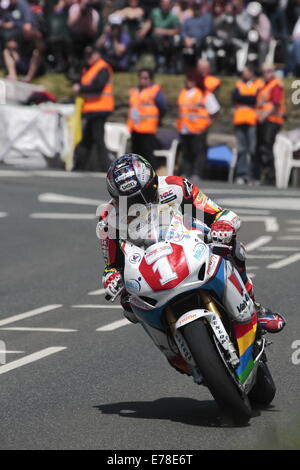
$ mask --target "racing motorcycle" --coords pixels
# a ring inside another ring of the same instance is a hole
[[[187,227],[181,213],[175,212],[168,227],[163,230],[159,228],[151,243],[146,246],[141,246],[130,241],[122,241],[121,246],[125,258],[124,285],[129,297],[130,306],[137,320],[169,362],[176,370],[193,378],[195,382],[208,388],[225,415],[230,416],[236,423],[243,424],[248,422],[252,414],[252,404],[266,406],[273,400],[276,390],[267,362],[265,351],[266,339],[259,329],[254,304],[247,292],[238,271],[230,257],[231,247],[209,242],[209,233],[205,235],[205,225],[198,221],[198,227]]]

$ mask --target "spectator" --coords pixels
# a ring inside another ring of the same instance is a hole
[[[92,45],[97,36],[100,18],[99,13],[89,4],[89,0],[78,0],[70,6],[68,14],[68,24],[72,48],[72,56],[71,60],[72,64],[72,74],[76,75],[82,59],[85,49],[88,45]]]
[[[193,17],[194,14],[191,6],[192,2],[192,0],[179,0],[174,6],[172,9],[172,13],[176,15],[178,18],[181,25],[189,18]]]
[[[217,92],[221,84],[221,80],[217,77],[211,75],[210,63],[206,60],[202,59],[199,59],[197,63],[196,74],[197,86],[201,87],[200,88],[210,92],[213,93]]]
[[[270,21],[267,16],[263,13],[261,4],[255,1],[251,2],[247,5],[247,12],[252,19],[252,27],[258,34],[258,47],[259,53],[258,62],[259,68],[265,60],[269,49],[271,37],[272,37],[271,30],[271,25]]]
[[[161,0],[158,8],[153,9],[150,17],[153,25],[152,38],[154,50],[158,64],[158,66],[164,67],[165,66],[168,71],[170,69],[171,63],[174,58],[175,53],[174,48],[174,38],[179,32],[179,20],[177,16],[172,13],[172,5],[171,0]]]
[[[183,155],[182,166],[182,172],[185,177],[192,178],[194,183],[198,183],[199,178],[203,178],[206,159],[207,145],[207,136],[208,130],[211,125],[213,119],[221,108],[213,94],[206,92],[196,87],[196,81],[193,75],[189,75],[186,80],[185,88],[181,90],[178,99],[178,119],[176,125],[177,129],[180,134]]]
[[[131,40],[135,41],[139,35],[140,30],[141,32],[143,21],[144,21],[145,13],[143,9],[139,5],[139,0],[128,0],[127,6],[120,10],[115,11],[113,14],[123,19],[123,24],[126,28]]]
[[[245,8],[242,0],[232,0],[232,3],[234,10],[237,33],[239,39],[247,39],[247,37],[252,25],[252,20],[250,16],[247,12]]]
[[[159,7],[160,0],[140,0],[140,4],[142,9],[144,10],[146,18],[149,18],[151,14],[152,10]]]
[[[8,0],[4,7],[2,3],[0,13],[1,11],[0,20],[0,35],[2,43],[6,43],[11,40],[18,41],[23,39],[24,32],[30,28],[33,22],[33,14],[30,6],[26,0]]]
[[[212,14],[208,10],[208,6],[201,0],[193,0],[191,5],[193,10],[193,17],[186,19],[182,26],[182,36],[183,40],[185,61],[187,66],[194,66],[195,60],[199,55],[205,44],[205,38],[212,33],[213,27],[213,23]]]
[[[114,102],[112,82],[112,77],[113,73],[111,67],[101,57],[101,53],[96,49],[90,47],[86,49],[85,56],[88,68],[83,71],[80,83],[73,86],[74,94],[82,96],[84,100],[82,109],[83,119],[83,136],[81,142],[77,145],[74,155],[74,171],[78,171],[89,170],[106,172],[110,163],[104,139],[104,128],[106,119],[114,109]]]
[[[7,78],[15,80],[18,73],[26,76],[22,80],[26,82],[31,82],[32,80],[41,69],[44,47],[43,35],[38,29],[30,6],[26,0],[10,0],[8,7],[3,13],[1,18],[2,30],[2,37],[4,41],[4,46],[3,53],[4,63],[8,73]]]
[[[217,68],[224,74],[232,74],[236,69],[236,51],[244,44],[240,38],[240,32],[237,24],[234,6],[230,1],[223,6],[221,3],[223,12],[221,14],[221,5],[219,8],[219,14],[214,17],[214,31],[216,38],[214,42],[215,48],[216,50],[215,57]]]
[[[70,47],[69,31],[67,23],[68,21],[68,10],[69,6],[66,0],[58,0],[49,13],[45,15],[47,19],[48,35],[48,54],[52,56],[53,71],[57,73],[66,71],[68,67],[68,58]]]
[[[109,24],[106,25],[103,33],[100,37],[96,42],[96,46],[100,49],[104,58],[108,61],[115,71],[123,71],[128,69],[129,61],[129,52],[130,38],[128,34],[123,30],[122,23],[122,17],[112,14],[109,18]]]
[[[294,58],[295,68],[294,72],[296,77],[300,77],[300,15],[294,27],[292,35],[294,52]]]
[[[284,114],[285,110],[284,99],[284,85],[274,75],[274,65],[266,63],[262,67],[262,72],[264,83],[258,94],[257,101],[258,129],[257,127],[257,151],[256,155],[257,175],[263,183],[275,185],[275,173],[273,147],[277,133],[278,133],[284,121]]]
[[[258,93],[263,84],[261,79],[256,78],[253,65],[246,65],[241,75],[241,80],[237,80],[232,96],[232,100],[234,107],[234,114],[233,121],[237,143],[237,163],[235,171],[236,183],[241,184],[249,183],[250,185],[254,180],[254,173],[253,169],[256,146],[256,126],[257,122],[256,101]]]
[[[129,96],[128,128],[131,133],[132,152],[144,156],[151,164],[156,169],[156,164],[153,152],[157,146],[157,142],[156,135],[159,125],[161,119],[165,113],[167,107],[164,95],[159,85],[154,83],[154,79],[153,72],[149,69],[141,69],[138,75],[139,80],[138,87],[130,90]]]

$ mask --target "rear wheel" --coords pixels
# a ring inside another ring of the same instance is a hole
[[[254,386],[251,390],[248,395],[250,402],[254,404],[259,405],[266,407],[272,402],[276,393],[276,387],[269,369],[265,362],[261,361],[259,364],[257,372],[256,381]]]
[[[230,415],[237,424],[246,424],[249,420],[252,414],[251,406],[248,399],[238,388],[230,374],[226,369],[225,365],[217,350],[209,331],[203,320],[197,320],[188,324],[181,329],[183,335],[188,345],[194,359],[211,393],[223,412]]]

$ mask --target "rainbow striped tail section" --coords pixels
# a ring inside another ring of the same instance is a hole
[[[257,316],[258,315],[254,314],[250,322],[243,324],[233,322],[233,327],[237,340],[240,358],[240,363],[236,371],[236,372],[242,384],[245,382],[253,368],[255,364],[253,357],[253,349],[256,336],[257,324]]]

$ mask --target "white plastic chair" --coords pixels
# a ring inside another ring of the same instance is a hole
[[[167,175],[170,176],[174,174],[175,163],[177,150],[178,148],[179,140],[175,139],[174,138],[169,149],[165,149],[157,150],[154,151],[154,156],[157,157],[164,157],[166,160],[167,171]]]
[[[130,136],[126,125],[121,123],[105,122],[105,131],[104,138],[107,149],[111,152],[115,153],[117,157],[122,155],[126,153],[126,149],[128,140]]]
[[[274,155],[274,161],[276,173],[276,186],[279,188],[287,188],[289,181],[292,169],[296,167],[300,169],[300,160],[293,159],[293,151],[297,150],[296,145],[294,148],[292,141],[288,138],[282,134],[278,134],[275,141],[273,149]]]

